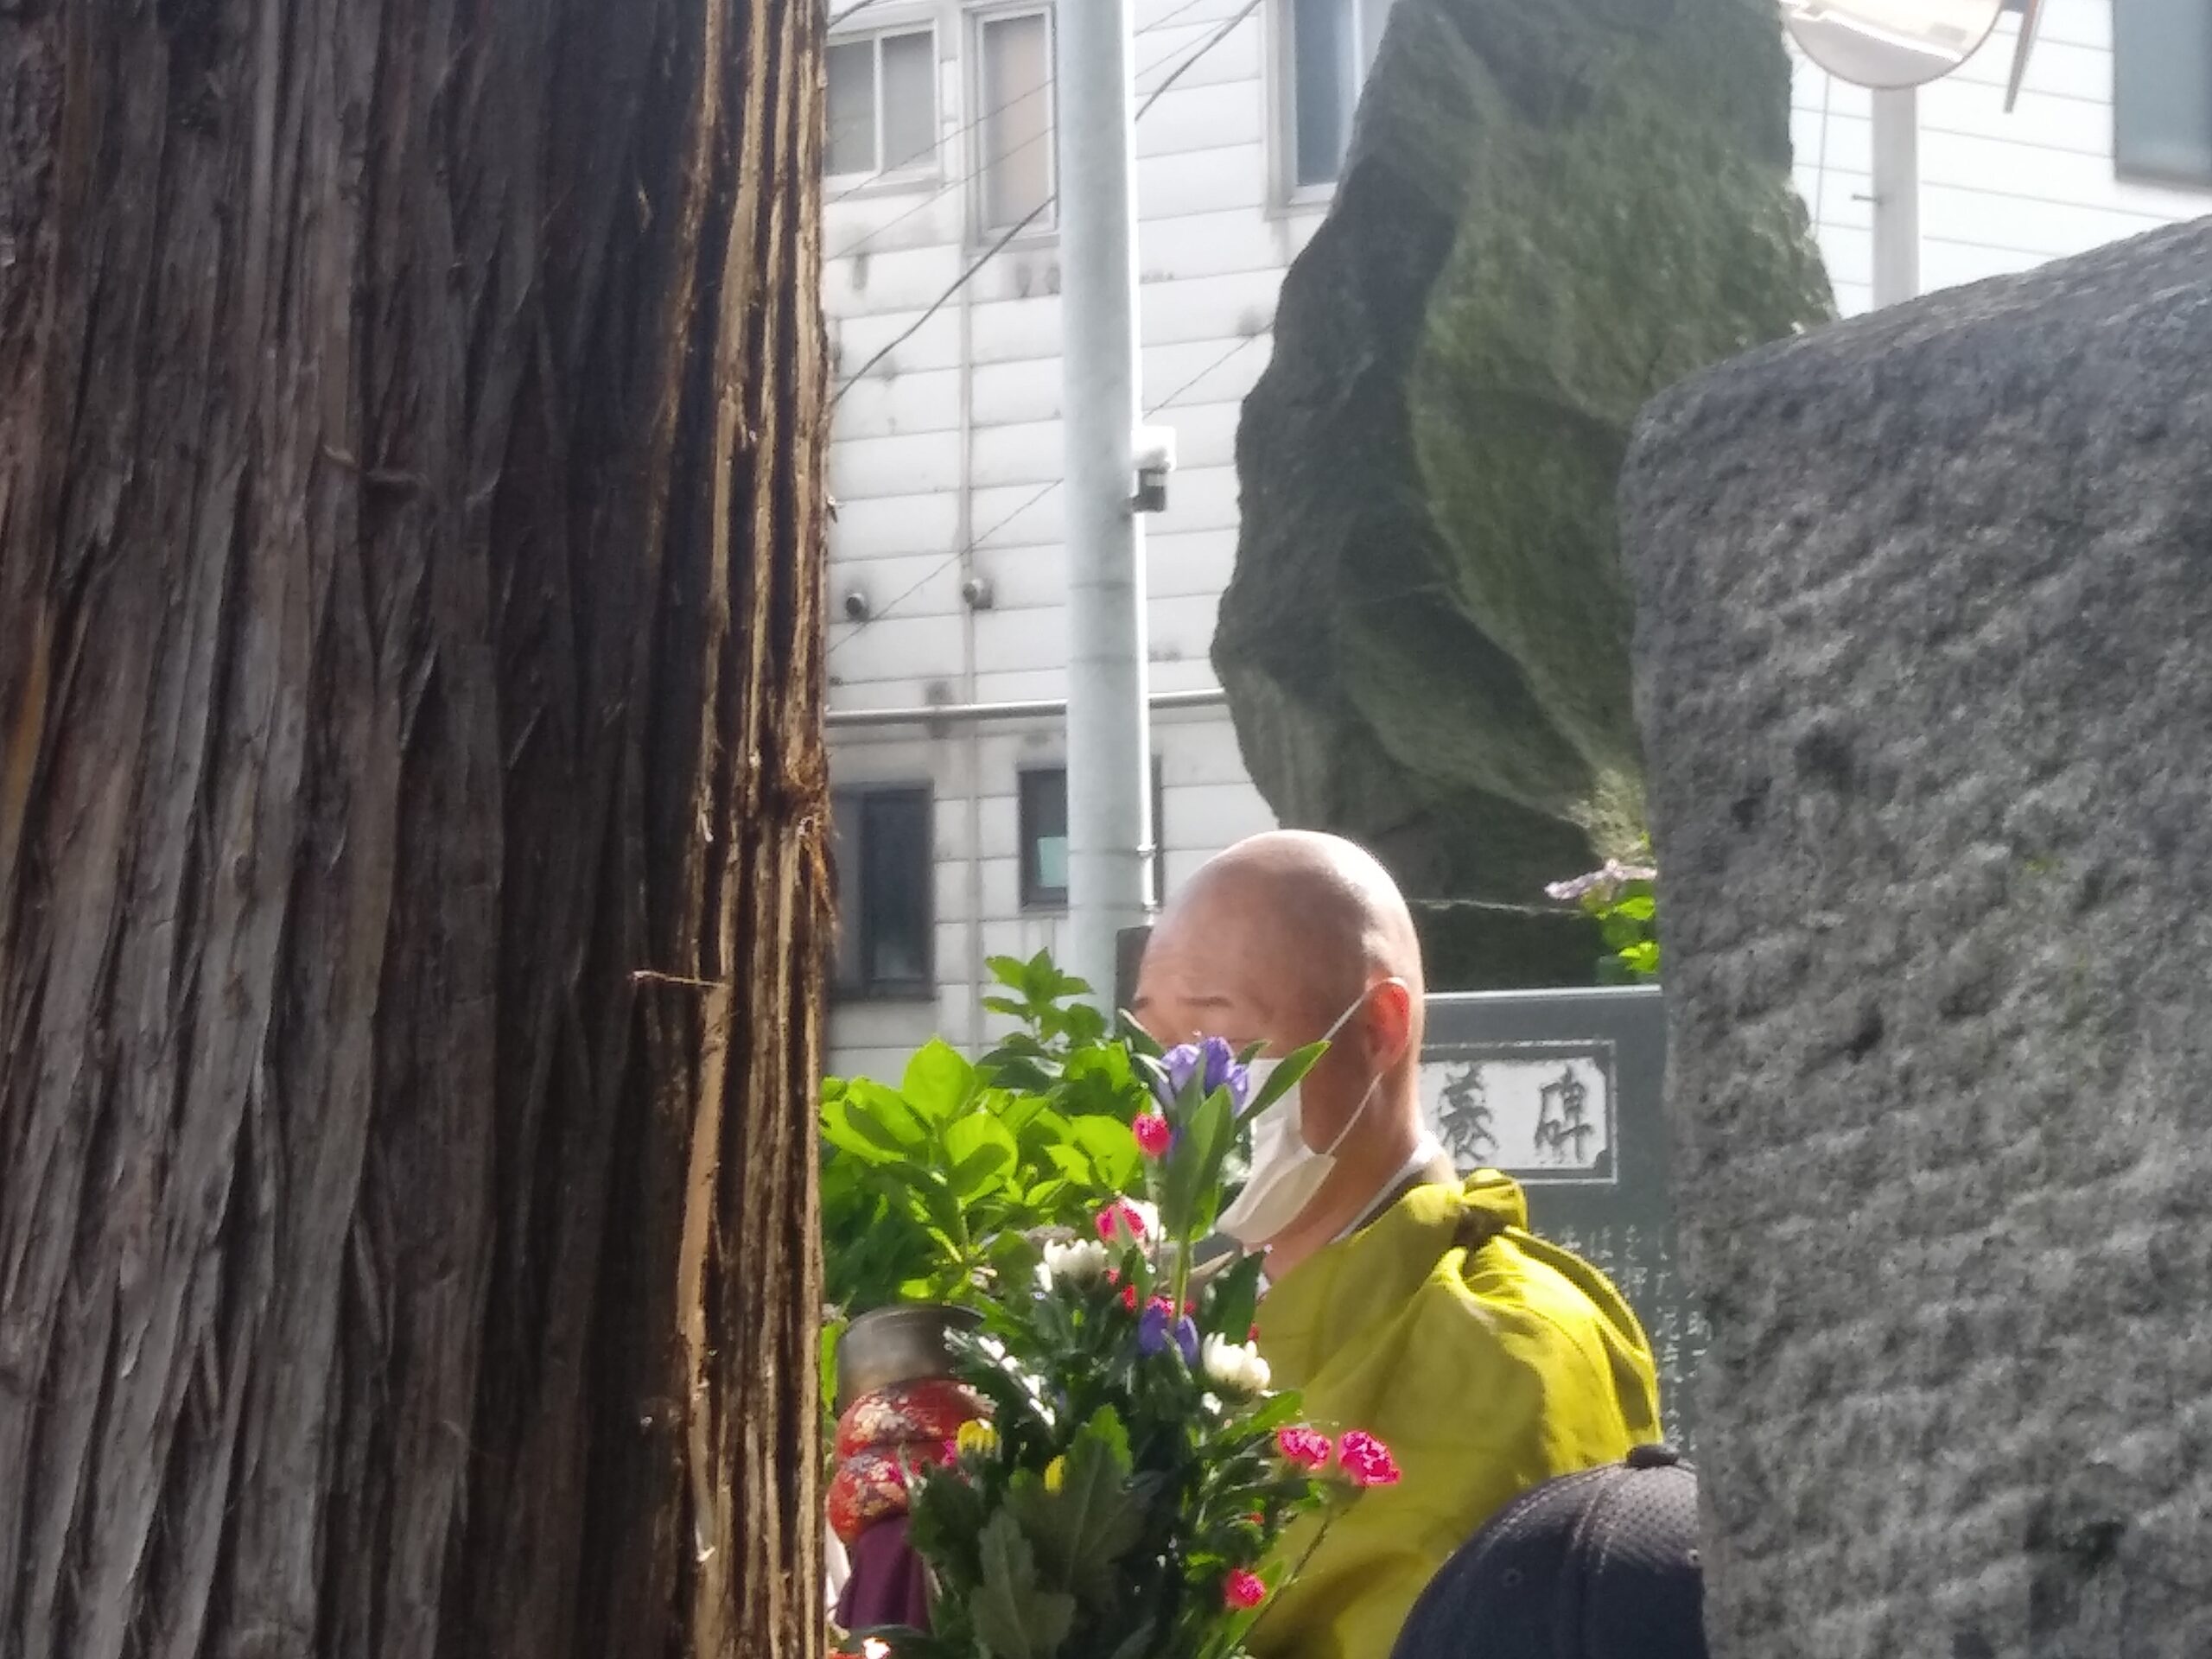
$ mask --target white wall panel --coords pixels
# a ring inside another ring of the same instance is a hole
[[[969,285],[969,364],[962,372],[960,306],[946,306],[841,404],[833,434],[832,592],[861,584],[880,601],[918,582],[892,614],[862,630],[832,625],[833,707],[917,703],[932,679],[984,702],[1065,696],[1065,501],[1060,492],[1059,248],[1049,235],[1025,238],[987,264]],[[1178,429],[1179,455],[1166,512],[1147,520],[1153,690],[1211,689],[1211,639],[1219,595],[1233,571],[1238,517],[1233,445],[1243,400],[1266,368],[1281,274],[1322,222],[1319,209],[1274,207],[1264,29],[1249,18],[1162,98],[1138,129],[1142,403]],[[1923,91],[1923,283],[1930,288],[1971,281],[2212,210],[2212,195],[2123,182],[2112,171],[2111,0],[2047,0],[2041,40],[2017,111],[2001,109],[2014,23],[1955,79]],[[830,1038],[838,1065],[894,1078],[912,1047],[940,1028],[957,1040],[1004,1027],[973,1013],[980,966],[970,961],[969,895],[980,886],[983,950],[1026,956],[1060,942],[1062,918],[1020,912],[1015,780],[1021,766],[1064,754],[1065,728],[1057,718],[935,736],[925,729],[838,729],[831,766],[839,781],[933,780],[939,991],[934,1002],[859,1005],[834,1011]],[[938,19],[943,53],[944,188],[861,191],[828,206],[825,247],[861,251],[824,273],[842,376],[914,321],[980,251],[969,236],[963,16],[955,0],[913,0],[884,16]],[[1790,93],[1795,170],[1843,312],[1871,302],[1870,100],[1797,59]],[[1170,891],[1214,853],[1274,821],[1249,779],[1225,709],[1157,714]],[[1138,0],[1140,86],[1156,87],[1243,5],[1244,0]],[[973,618],[977,671],[965,681],[959,501],[965,491],[976,571],[993,582],[997,604]],[[959,439],[963,387],[973,429]]]

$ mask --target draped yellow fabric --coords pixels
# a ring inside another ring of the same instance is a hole
[[[1251,1645],[1261,1659],[1385,1659],[1416,1598],[1446,1559],[1512,1497],[1554,1476],[1613,1461],[1660,1434],[1656,1379],[1649,1344],[1632,1311],[1601,1273],[1573,1255],[1530,1235],[1520,1186],[1497,1172],[1481,1171],[1462,1186],[1419,1185],[1361,1231],[1320,1251],[1272,1287],[1260,1307],[1260,1343],[1278,1384],[1302,1390],[1306,1418],[1323,1429],[1367,1428],[1389,1444],[1403,1474],[1402,1484],[1358,1497],[1255,1628]],[[1283,1563],[1296,1563],[1315,1536],[1309,1520],[1285,1541]]]

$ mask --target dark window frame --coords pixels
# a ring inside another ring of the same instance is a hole
[[[1066,769],[1064,762],[1021,766],[1017,773],[1016,807],[1019,849],[1019,904],[1023,913],[1063,913],[1069,908],[1067,888],[1046,885],[1041,880],[1036,830],[1032,822],[1032,793],[1050,791],[1050,779],[1058,779],[1058,789],[1046,795],[1047,801],[1057,796],[1059,833],[1066,834]],[[1151,821],[1153,895],[1156,902],[1164,896],[1166,848],[1163,772],[1160,760],[1156,756],[1152,766]]]
[[[1318,205],[1333,195],[1349,152],[1354,118],[1395,0],[1334,0],[1344,9],[1351,32],[1349,65],[1337,54],[1326,67],[1317,60],[1318,48],[1310,32],[1300,28],[1300,11],[1314,0],[1277,0],[1274,25],[1277,37],[1274,67],[1278,188],[1285,203],[1293,207]],[[1306,148],[1309,134],[1300,92],[1304,82],[1309,93],[1321,78],[1336,82],[1325,89],[1335,116],[1336,130],[1325,173],[1310,175]],[[1332,29],[1329,46],[1338,46],[1342,40]]]
[[[830,988],[839,1001],[926,1001],[935,997],[936,866],[934,788],[928,781],[851,785],[833,790],[831,805],[836,854],[833,862],[838,925],[830,965]],[[913,973],[885,973],[880,967],[882,929],[896,921],[912,931],[911,956],[918,969]],[[893,818],[900,812],[918,817],[918,834],[913,843],[893,855],[881,853],[877,844],[896,831]],[[897,895],[879,891],[887,874],[885,859],[895,855],[904,863],[905,890]]]
[[[836,35],[825,42],[825,78],[830,54],[849,48],[868,48],[870,75],[872,165],[835,171],[830,133],[824,135],[823,162],[824,179],[846,181],[848,190],[909,189],[938,181],[944,171],[943,92],[936,20],[931,19],[889,25],[868,31]],[[930,69],[926,122],[931,140],[927,149],[904,155],[890,155],[893,144],[888,134],[885,67],[886,42],[918,37],[927,38],[926,60]]]
[[[2212,189],[2212,16],[2199,10],[2205,0],[2113,0],[2113,163],[2116,176],[2126,181],[2193,190]],[[2196,121],[2200,130],[2179,142],[2202,146],[2201,156],[2178,164],[2143,156],[2145,148],[2155,148],[2162,135],[2145,132],[2130,120],[2131,107],[2145,96],[2155,102],[2173,88],[2157,85],[2164,76],[2187,73],[2188,53],[2177,53],[2164,38],[2162,26],[2171,16],[2203,32],[2203,60],[2198,70]]]
[[[1058,138],[1058,22],[1056,0],[1025,0],[1019,3],[986,4],[969,13],[968,34],[972,65],[965,82],[974,109],[970,175],[974,185],[968,215],[970,238],[980,246],[1013,232],[1021,217],[992,213],[992,197],[998,186],[998,167],[1007,143],[998,129],[998,117],[1033,94],[1008,97],[992,86],[988,39],[994,28],[1033,18],[1041,19],[1044,28],[1046,79],[1041,94],[1046,103],[1046,205],[1014,238],[1020,243],[1056,237],[1058,230],[1058,189],[1062,168]]]

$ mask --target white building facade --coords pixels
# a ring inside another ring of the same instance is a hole
[[[1062,467],[1050,4],[848,0],[831,42],[824,287],[839,391],[831,446],[831,753],[842,918],[830,1037],[832,1071],[895,1077],[907,1053],[933,1033],[973,1050],[994,1033],[981,1007],[987,958],[1057,949],[1065,915],[1065,572],[1058,485]],[[1179,439],[1166,510],[1146,519],[1158,889],[1168,893],[1207,856],[1274,820],[1244,771],[1208,655],[1238,535],[1234,438],[1241,401],[1265,365],[1281,275],[1320,221],[1389,0],[1136,0],[1142,402]],[[2045,0],[2024,85],[2010,114],[2003,107],[2018,18],[2009,15],[1981,54],[1919,96],[1920,273],[1929,290],[2015,270],[2212,210],[2212,0]],[[1799,60],[1792,94],[1796,174],[1844,312],[1872,303],[1870,96]]]

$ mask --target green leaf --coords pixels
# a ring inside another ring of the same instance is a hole
[[[1120,1644],[1113,1650],[1110,1659],[1141,1659],[1151,1651],[1157,1632],[1154,1621],[1147,1620],[1143,1622]]]
[[[902,1080],[901,1092],[911,1107],[926,1121],[942,1123],[952,1118],[971,1103],[980,1084],[975,1069],[964,1058],[941,1039],[933,1039],[912,1057]]]
[[[1045,1159],[1069,1180],[1087,1186],[1098,1185],[1099,1181],[1092,1160],[1076,1146],[1052,1145],[1042,1148]]]
[[[1046,1573],[1054,1581],[1072,1586],[1084,1601],[1096,1607],[1111,1603],[1119,1587],[1118,1563],[1142,1538],[1146,1514],[1129,1490],[1130,1459],[1127,1433],[1111,1408],[1103,1408],[1079,1433],[1065,1454],[1061,1490],[1052,1493],[1027,1471],[1008,1484],[1006,1506],[1020,1521]]]
[[[1249,1103],[1244,1115],[1248,1118],[1253,1117],[1274,1104],[1305,1077],[1327,1049],[1327,1042],[1319,1042],[1299,1050],[1287,1057],[1276,1067],[1261,1090]]]
[[[985,1524],[979,1537],[980,1582],[968,1608],[977,1636],[995,1659],[1052,1659],[1071,1630],[1076,1607],[1073,1597],[1039,1586],[1033,1552],[1014,1514],[1002,1510]]]
[[[950,1184],[954,1195],[964,1204],[983,1193],[1004,1186],[1004,1175],[1014,1168],[1019,1159],[1019,1147],[1013,1134],[995,1119],[980,1113],[959,1117],[946,1125],[944,1136],[947,1156],[952,1166]]]
[[[873,1109],[849,1095],[824,1103],[820,1113],[821,1137],[827,1147],[868,1164],[903,1158],[919,1147],[918,1141],[913,1147],[902,1141],[897,1130]]]
[[[1091,1161],[1097,1182],[1117,1192],[1134,1188],[1141,1169],[1141,1156],[1127,1123],[1113,1117],[1090,1116],[1070,1119],[1070,1136]]]
[[[925,1479],[916,1489],[910,1505],[909,1539],[912,1547],[942,1569],[948,1567],[957,1582],[972,1586],[982,1573],[979,1546],[987,1513],[982,1494],[965,1479]]]
[[[1128,1011],[1122,1010],[1117,1016],[1116,1034],[1135,1056],[1157,1059],[1165,1053],[1163,1048]]]
[[[1161,1223],[1168,1239],[1185,1241],[1212,1220],[1210,1214],[1201,1217],[1199,1211],[1211,1208],[1224,1160],[1234,1136],[1235,1118],[1227,1090],[1218,1090],[1198,1103],[1167,1160],[1161,1203]]]
[[[1216,1331],[1234,1343],[1245,1341],[1255,1315],[1259,1284],[1265,1258],[1255,1252],[1244,1255],[1212,1281],[1207,1307],[1208,1322]]]

